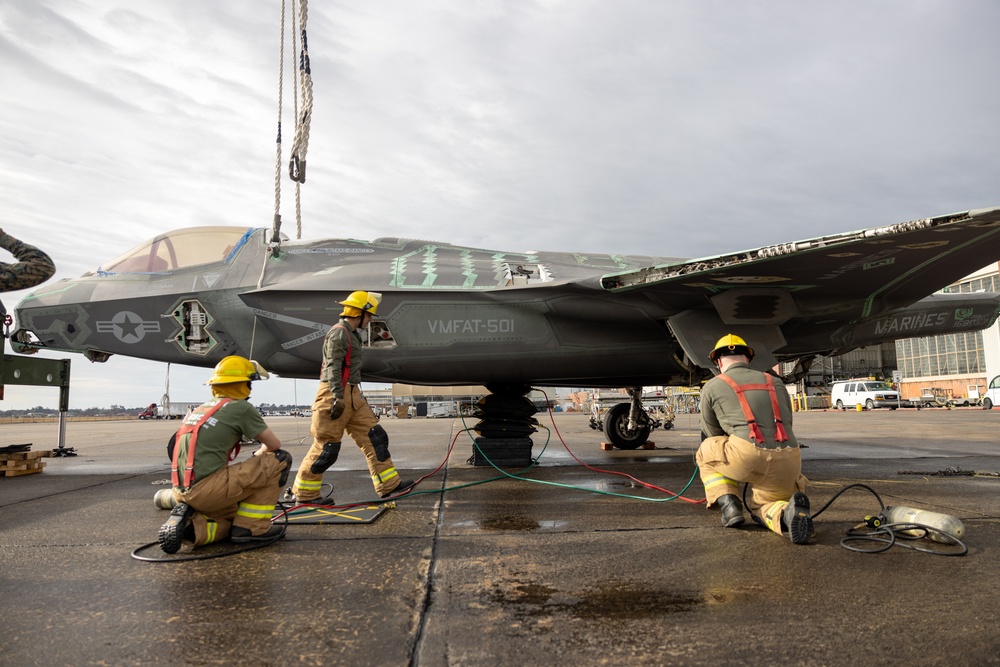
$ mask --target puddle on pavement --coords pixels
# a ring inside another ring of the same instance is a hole
[[[493,517],[481,520],[478,525],[485,530],[496,531],[532,531],[540,528],[540,524],[535,520],[529,517],[516,515],[507,515],[505,516]]]
[[[554,594],[558,593],[557,589],[538,584],[520,584],[512,592],[510,599],[505,600],[501,591],[495,591],[495,598],[499,602],[509,602],[518,604],[541,605],[547,604]]]
[[[652,590],[631,586],[590,589],[580,592],[562,592],[550,586],[534,583],[523,583],[506,590],[496,586],[490,595],[494,603],[510,608],[518,615],[535,617],[556,614],[569,614],[580,619],[642,619],[690,611],[700,607],[727,604],[749,599],[751,594],[749,590],[740,590],[715,588],[702,591],[672,591]]]
[[[523,516],[501,516],[476,521],[470,520],[455,522],[453,526],[462,528],[475,527],[488,531],[515,531],[530,532],[536,530],[551,530],[565,527],[568,522],[564,520],[545,520],[539,521]]]
[[[566,610],[578,618],[602,618],[610,616],[617,618],[645,618],[686,611],[705,603],[704,597],[696,592],[667,592],[652,590],[622,589],[600,589],[584,593],[581,601]]]

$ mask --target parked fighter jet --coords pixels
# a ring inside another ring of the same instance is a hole
[[[831,355],[895,339],[986,328],[997,318],[1000,294],[932,294],[977,268],[1000,259],[1000,208],[971,211],[690,261],[677,258],[552,252],[505,252],[408,239],[288,241],[263,228],[229,227],[188,228],[162,234],[77,279],[54,282],[35,290],[18,305],[12,343],[18,352],[48,349],[80,352],[96,362],[115,354],[209,368],[231,353],[251,357],[282,377],[315,378],[319,372],[322,339],[342,308],[336,303],[358,288],[382,293],[383,299],[368,333],[363,371],[367,380],[437,385],[639,387],[646,385],[694,385],[712,375],[707,353],[723,333],[736,332],[758,352],[753,365],[766,370],[779,362],[797,362],[791,375],[802,375],[815,355]],[[614,445],[633,449],[646,440],[651,426],[634,391],[632,404],[622,404],[606,416],[605,429]]]

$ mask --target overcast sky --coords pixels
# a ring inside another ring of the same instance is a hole
[[[995,0],[770,1],[656,0],[325,0],[309,4],[308,25],[314,104],[302,201],[303,238],[406,236],[505,250],[567,250],[697,257],[1000,204],[1000,89],[998,85],[1000,6]],[[270,226],[273,215],[281,14],[279,0],[0,0],[0,172],[4,230],[47,251],[57,263],[57,279],[78,276],[148,238],[174,228],[211,224]],[[96,365],[74,354],[71,407],[148,404],[163,395],[167,366],[115,357]],[[315,383],[274,379],[254,386],[255,402],[310,402]],[[204,399],[207,370],[170,367],[171,398],[182,401]],[[54,389],[8,388],[0,409],[58,404]],[[293,72],[284,75],[284,165],[293,136]],[[294,185],[284,177],[281,191],[284,231],[295,238]],[[11,310],[21,294],[2,297]]]

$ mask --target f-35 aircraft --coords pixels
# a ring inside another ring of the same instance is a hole
[[[1000,208],[976,210],[695,260],[662,257],[560,252],[507,252],[395,237],[366,241],[346,239],[289,242],[265,228],[191,227],[159,235],[80,278],[52,283],[35,290],[17,306],[12,346],[22,354],[41,349],[79,352],[98,362],[114,354],[210,368],[232,353],[256,359],[270,371],[286,377],[318,378],[323,335],[338,318],[341,300],[354,290],[378,291],[384,296],[367,336],[364,370],[365,380],[435,385],[638,387],[646,385],[697,385],[713,373],[707,354],[720,335],[736,332],[758,352],[753,365],[766,370],[781,362],[796,362],[788,380],[805,373],[814,356],[836,354],[894,339],[982,329],[996,321],[999,294],[933,294],[978,268],[1000,259]],[[604,428],[614,445],[634,449],[648,438],[651,423],[640,405],[641,391],[632,391],[633,401],[609,412]]]

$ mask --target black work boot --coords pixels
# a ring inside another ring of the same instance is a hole
[[[788,505],[782,514],[782,526],[793,543],[798,544],[806,544],[812,535],[813,529],[813,523],[809,512],[810,506],[808,497],[804,493],[798,492],[791,497]]]
[[[381,498],[385,498],[391,495],[400,494],[407,491],[412,488],[415,484],[413,480],[402,480],[396,487],[390,491],[383,494],[381,494]]]
[[[283,497],[279,503],[283,506],[314,505],[332,506],[336,504],[335,500],[332,495],[328,496],[309,499],[301,499],[295,496],[291,487],[285,489]]]
[[[284,536],[285,532],[285,525],[272,525],[266,533],[256,536],[251,533],[250,529],[238,526],[233,526],[230,530],[230,540],[235,543],[254,543],[274,541]]]
[[[335,499],[330,496],[325,497],[319,497],[306,500],[294,499],[295,504],[307,506],[332,506],[336,505]]]
[[[728,527],[737,527],[742,525],[745,521],[742,503],[736,495],[732,494],[726,494],[717,499],[717,503],[721,511],[721,521],[723,526]]]
[[[185,503],[179,503],[171,509],[170,518],[159,528],[158,541],[164,553],[173,554],[179,550],[186,532],[190,535],[190,531],[185,530],[191,527],[191,517],[194,509]]]

